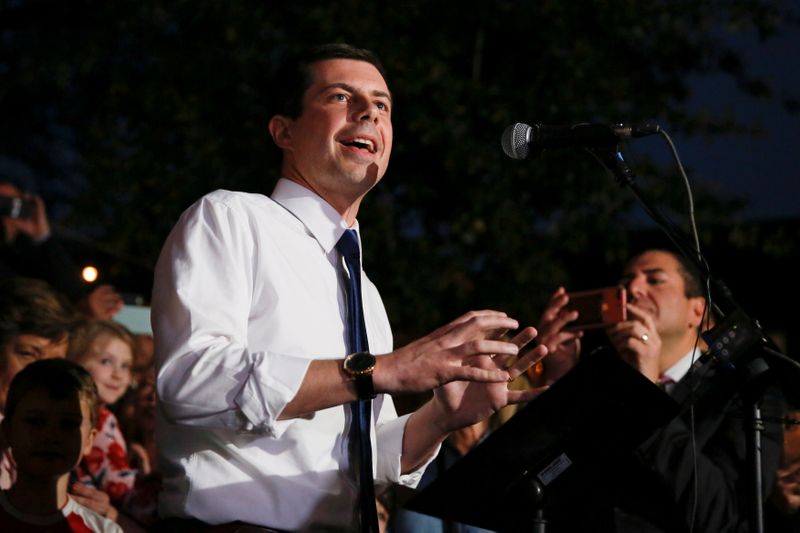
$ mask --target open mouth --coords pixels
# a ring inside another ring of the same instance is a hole
[[[361,137],[356,137],[356,138],[340,141],[343,145],[367,151],[372,154],[376,153],[377,149],[374,142],[370,139]]]

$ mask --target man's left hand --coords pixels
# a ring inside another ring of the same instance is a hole
[[[632,315],[632,319],[617,324],[607,330],[610,341],[623,359],[650,380],[656,383],[660,376],[660,357],[662,346],[662,340],[656,329],[652,315],[648,312],[632,303],[628,303],[627,307],[628,313]]]
[[[508,405],[529,401],[542,392],[546,387],[535,388],[526,390],[509,390],[507,382],[487,382],[453,381],[435,389],[433,403],[441,414],[442,431],[449,432],[475,423],[487,418],[500,409]],[[491,370],[508,370],[510,377],[509,382],[515,379],[547,354],[547,349],[543,344],[528,351],[520,357],[501,354],[491,356],[481,356],[476,364],[483,368]],[[527,327],[510,340],[521,349],[537,336],[537,331],[532,327]]]

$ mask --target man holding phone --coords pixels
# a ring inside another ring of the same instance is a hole
[[[700,354],[695,352],[695,346],[705,309],[705,299],[697,276],[676,255],[664,250],[648,250],[632,258],[625,267],[620,283],[627,291],[627,320],[610,325],[607,330],[610,343],[626,361],[655,383],[667,381],[667,376],[676,382],[688,371],[693,355],[697,358]],[[578,320],[580,312],[569,307],[569,296],[564,288],[559,288],[552,296],[540,322],[541,341],[552,350],[546,374],[550,382],[558,378],[577,361],[583,331],[569,328],[570,323]],[[560,365],[551,364],[558,354]]]
[[[609,480],[610,486],[590,502],[581,502],[575,505],[590,512],[576,513],[572,529],[623,532],[656,531],[745,531],[747,527],[745,433],[739,385],[731,382],[730,376],[706,376],[715,381],[713,389],[695,402],[693,425],[688,410],[656,432],[632,454],[614,466],[615,475]],[[668,393],[682,380],[700,354],[701,341],[698,337],[705,323],[706,303],[699,277],[683,257],[668,250],[650,249],[633,256],[624,268],[620,282],[627,290],[627,318],[606,328],[609,344],[626,362]],[[544,364],[543,381],[551,383],[570,370],[579,360],[583,331],[570,328],[569,324],[579,319],[580,312],[569,308],[569,295],[562,286],[552,296],[539,324],[541,342],[547,346],[550,354]],[[780,454],[781,432],[779,425],[768,425],[762,437],[763,487],[771,487]],[[782,403],[780,395],[769,390],[762,398],[763,414],[780,412]]]

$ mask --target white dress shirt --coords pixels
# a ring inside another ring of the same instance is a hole
[[[351,421],[349,405],[332,407],[304,418],[278,420],[280,413],[297,392],[311,359],[341,358],[347,355],[345,269],[335,245],[347,227],[339,213],[312,191],[282,178],[271,196],[218,190],[204,197],[184,213],[166,241],[156,267],[152,311],[158,378],[159,412],[157,433],[165,486],[159,502],[162,516],[192,517],[214,524],[237,520],[282,529],[307,531],[327,527],[349,529],[358,496],[348,458],[348,437]],[[422,471],[400,476],[400,460],[406,416],[398,419],[390,396],[379,395],[373,402],[373,465],[377,481],[416,486]],[[381,354],[393,350],[390,325],[377,288],[362,274],[364,315],[371,352]]]
[[[672,394],[677,383],[683,379],[689,371],[692,366],[699,358],[702,354],[700,348],[694,348],[676,362],[660,376],[661,388],[668,394]]]
[[[694,348],[676,362],[668,369],[662,375],[669,378],[675,383],[679,382],[687,374],[694,362],[698,360],[702,354],[699,348]]]

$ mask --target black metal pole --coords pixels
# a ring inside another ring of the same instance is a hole
[[[751,533],[764,533],[764,525],[762,489],[761,440],[761,434],[764,430],[764,423],[762,419],[758,402],[754,400],[750,407],[750,411],[748,419],[749,429],[747,444],[747,454],[750,476],[748,505],[749,529]]]
[[[544,486],[539,480],[532,477],[528,477],[523,481],[524,501],[528,502],[532,505],[533,511],[533,516],[530,523],[530,530],[526,524],[524,530],[533,533],[546,533],[547,522],[544,516],[545,497],[544,496]]]

